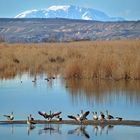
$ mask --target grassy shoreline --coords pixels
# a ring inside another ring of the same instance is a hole
[[[24,72],[28,72],[34,75],[41,73],[46,73],[49,75],[55,75],[59,74],[66,78],[77,78],[100,79],[110,79],[119,80],[124,79],[126,80],[131,79],[136,80],[140,80],[140,40],[120,40],[118,41],[85,41],[65,43],[55,43],[33,44],[14,44],[0,43],[0,78],[8,78],[13,77]]]

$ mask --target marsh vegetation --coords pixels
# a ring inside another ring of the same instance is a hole
[[[0,43],[0,78],[8,78],[12,77],[12,78],[18,74],[23,74],[21,73],[27,72],[34,75],[42,73],[46,73],[49,75],[56,75],[58,74],[66,78],[74,78],[99,79],[108,79],[119,80],[123,79],[127,80],[129,79],[140,80],[140,40],[123,40],[121,41],[86,41],[66,43],[54,43],[32,44],[14,44]]]

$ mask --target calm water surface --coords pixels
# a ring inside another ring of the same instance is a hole
[[[107,108],[111,114],[115,116],[120,116],[125,119],[140,120],[140,82],[134,81],[123,81],[119,82],[109,81],[81,80],[69,80],[61,79],[59,76],[55,79],[48,82],[43,79],[47,76],[43,75],[37,76],[37,80],[35,83],[31,81],[35,78],[25,74],[24,75],[15,77],[15,79],[7,80],[0,80],[0,120],[4,120],[3,114],[7,114],[13,111],[15,116],[16,120],[22,119],[26,119],[28,114],[32,113],[33,116],[37,119],[44,119],[36,113],[40,110],[48,112],[49,110],[56,111],[62,111],[62,117],[67,120],[67,115],[75,114],[79,113],[81,109],[85,110],[101,112],[99,111],[103,111],[104,113]],[[103,127],[91,126],[87,126],[80,128],[74,125],[53,125],[51,126],[37,125],[32,129],[25,125],[0,125],[0,137],[6,140],[27,139],[41,139],[43,140],[47,138],[52,140],[55,139],[61,140],[66,139],[71,139],[75,140],[82,139],[108,139],[108,140],[113,139],[117,140],[121,138],[121,139],[134,140],[140,140],[140,127],[120,126],[109,126]],[[92,120],[92,113],[87,117]]]
[[[139,127],[119,126],[108,126],[104,127],[96,126],[86,126],[66,125],[37,125],[33,128],[32,129],[30,128],[26,125],[2,125],[4,126],[0,126],[0,137],[4,140],[26,140],[24,139],[29,140],[27,139],[34,140],[44,140],[48,139],[53,140],[76,140],[87,139],[106,140],[118,140],[122,139],[131,140],[140,140],[140,131]]]

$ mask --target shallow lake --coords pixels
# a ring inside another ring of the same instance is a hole
[[[104,127],[96,126],[86,126],[66,125],[37,125],[33,128],[31,129],[26,125],[2,125],[4,126],[0,126],[0,137],[4,140],[23,140],[27,139],[34,140],[44,140],[48,139],[53,140],[75,140],[88,139],[107,140],[118,140],[122,139],[131,140],[139,140],[140,138],[140,129],[139,127],[121,126],[108,126]]]
[[[17,76],[13,79],[7,80],[0,80],[0,120],[6,120],[3,116],[4,114],[8,114],[13,111],[14,112],[15,120],[26,119],[28,114],[32,114],[35,119],[44,119],[38,115],[37,111],[44,111],[49,112],[50,110],[54,112],[58,111],[62,111],[62,115],[63,119],[67,119],[67,115],[74,115],[80,112],[81,108],[85,111],[97,111],[98,113],[101,111],[105,112],[107,110],[114,116],[119,116],[125,119],[136,120],[140,120],[140,82],[136,81],[130,81],[94,80],[83,79],[79,80],[69,80],[63,79],[58,76],[56,78],[49,81],[45,80],[46,76],[42,74],[36,77],[37,78],[36,82],[32,82],[34,79],[34,77],[25,74],[21,76]],[[80,126],[72,125],[54,125],[50,126],[40,125],[36,125],[35,128],[31,129],[26,125],[0,125],[0,137],[7,140],[26,139],[56,139],[60,140],[67,139],[73,139],[73,140],[90,138],[91,139],[115,139],[140,140],[140,127],[124,126],[108,126],[104,127],[96,126],[81,126],[85,128],[79,129]],[[92,119],[92,114],[91,112],[87,119]]]

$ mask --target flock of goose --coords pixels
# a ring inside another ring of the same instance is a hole
[[[93,120],[95,121],[100,120],[101,121],[114,119],[114,117],[108,113],[108,110],[106,110],[106,115],[102,112],[101,111],[99,116],[98,117],[97,112],[92,112],[93,114]],[[89,111],[83,112],[83,110],[81,110],[81,114],[77,114],[77,116],[68,115],[68,118],[73,119],[77,121],[82,123],[84,120],[87,120],[87,116],[88,116],[90,112]],[[122,118],[120,117],[116,117],[117,120],[122,121]]]
[[[107,112],[109,111],[107,109],[106,111],[106,115],[102,112],[101,111],[99,116],[98,117],[97,112],[92,112],[93,116],[93,121],[97,121],[98,120],[102,121],[106,120],[110,121],[109,120],[117,118],[116,119],[116,120],[121,121],[122,121],[123,118],[119,117],[115,117],[115,118]],[[49,120],[47,121],[51,121],[54,117],[57,121],[62,121],[62,117],[60,116],[62,112],[51,113],[53,112],[50,111],[50,113],[42,112],[43,111],[38,111],[38,114],[42,116],[43,118]],[[85,111],[81,110],[81,113],[76,115],[77,116],[72,115],[68,115],[67,117],[81,123],[81,125],[83,121],[88,120],[87,117],[90,113],[90,111],[83,112]],[[35,120],[32,116],[31,113],[27,118],[27,124],[30,125],[36,124]],[[10,115],[2,115],[8,119],[6,120],[12,121],[14,120],[14,116],[12,111]]]

